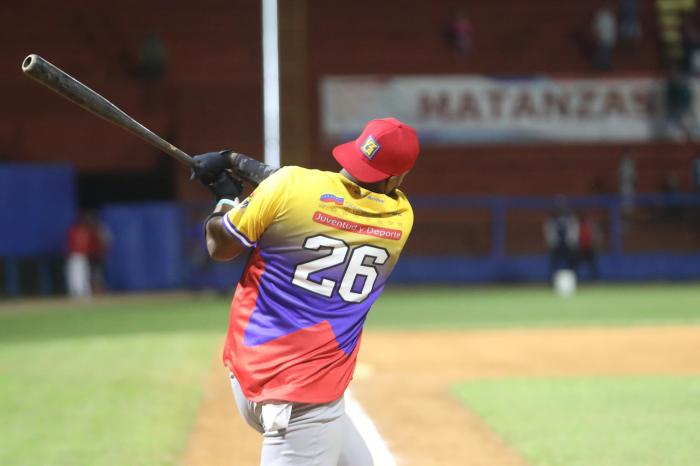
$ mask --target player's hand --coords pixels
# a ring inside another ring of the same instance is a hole
[[[219,175],[212,183],[208,184],[208,187],[215,196],[217,200],[226,199],[234,200],[240,196],[243,190],[243,186],[241,182],[233,178],[229,173],[224,171],[219,174]]]
[[[226,150],[224,151],[204,153],[193,157],[196,165],[191,172],[190,180],[199,179],[204,185],[208,186],[215,182],[222,173],[227,169],[231,167],[230,155],[232,151]]]

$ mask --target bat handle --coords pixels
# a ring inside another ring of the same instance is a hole
[[[232,171],[241,178],[256,185],[260,184],[265,179],[276,171],[278,169],[240,153],[232,153]]]

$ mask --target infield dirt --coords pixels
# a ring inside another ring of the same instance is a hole
[[[356,397],[374,421],[400,465],[427,466],[519,466],[527,463],[450,392],[453,384],[476,379],[527,376],[544,377],[649,374],[700,374],[700,362],[696,352],[700,346],[700,326],[501,330],[497,331],[425,332],[365,332],[355,378],[351,386]],[[236,412],[226,373],[217,357],[208,379],[201,409],[192,431],[184,458],[185,466],[257,466],[261,437],[245,425]]]

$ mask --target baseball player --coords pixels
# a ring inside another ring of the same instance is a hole
[[[231,374],[231,385],[240,413],[249,425],[264,435],[260,465],[372,466],[369,450],[344,410],[343,395],[353,375],[366,314],[381,293],[413,226],[413,213],[406,196],[397,189],[407,172],[413,167],[419,151],[417,135],[411,127],[392,117],[370,121],[357,139],[333,148],[333,155],[343,169],[338,173],[289,166],[280,169],[264,180],[245,201],[237,203],[242,187],[228,175],[235,153],[208,153],[195,157],[198,165],[193,174],[210,187],[220,201],[205,223],[207,248],[213,259],[230,260],[248,248],[252,250],[231,304],[229,330],[222,357]]]

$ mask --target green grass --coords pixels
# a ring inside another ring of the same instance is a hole
[[[494,380],[473,382],[455,387],[455,393],[534,466],[696,466],[700,460],[700,377],[624,377],[618,378]]]
[[[199,405],[204,378],[223,339],[228,310],[218,301],[187,300],[144,304],[112,304],[77,310],[0,314],[0,463],[4,466],[24,466],[177,465],[185,447],[188,434]]]
[[[0,466],[83,465],[176,465],[200,400],[203,379],[225,336],[230,297],[175,297],[171,298],[110,300],[88,306],[37,302],[30,307],[5,302],[0,309]],[[700,322],[700,287],[694,286],[649,286],[599,287],[584,289],[572,299],[560,299],[544,288],[391,288],[382,296],[368,318],[369,329],[451,329],[535,326],[617,325]]]
[[[696,284],[682,285],[652,285],[584,287],[572,298],[560,298],[545,287],[443,288],[392,289],[380,298],[368,317],[369,328],[394,329],[441,329],[488,328],[538,326],[594,326],[690,323],[700,323],[700,287]]]
[[[141,333],[204,332],[224,333],[227,323],[230,298],[222,299],[209,296],[197,297],[166,297],[158,299],[139,300],[134,298],[109,300],[88,305],[84,303],[72,304],[68,301],[42,309],[41,302],[37,302],[30,311],[18,306],[17,310],[13,310],[11,303],[6,303],[0,313],[0,344],[10,341],[45,340],[81,337],[82,336],[105,336]]]
[[[211,337],[204,334],[154,334],[50,341],[37,345],[33,343],[17,344],[0,350],[0,394],[2,409],[0,431],[3,447],[0,451],[0,465],[170,465],[176,463],[185,446],[186,436],[198,407],[203,376],[209,368],[212,352]]]

